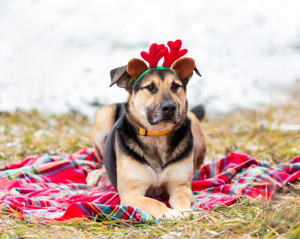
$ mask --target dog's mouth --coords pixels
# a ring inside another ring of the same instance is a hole
[[[160,123],[167,123],[172,124],[176,124],[179,122],[177,120],[169,119],[165,119],[156,121],[148,120],[148,122],[152,125],[156,125]]]
[[[171,116],[166,116],[162,117],[161,115],[157,117],[155,117],[155,114],[153,118],[152,116],[154,115],[151,115],[148,119],[149,124],[154,125],[160,124],[161,123],[176,124],[178,123],[180,118],[179,115],[180,114],[175,114]]]

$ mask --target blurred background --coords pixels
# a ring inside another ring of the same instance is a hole
[[[99,105],[125,101],[127,94],[124,90],[116,86],[109,88],[110,80],[109,73],[111,69],[125,65],[132,57],[140,57],[139,53],[149,47],[151,43],[166,43],[170,40],[182,39],[184,48],[189,50],[187,55],[194,58],[197,66],[203,77],[194,76],[188,86],[188,98],[191,105],[204,104],[208,112],[226,112],[236,108],[254,108],[262,104],[276,104],[294,101],[300,87],[300,1],[268,0],[244,1],[232,0],[156,1],[144,1],[134,0],[130,1],[114,0],[108,1],[84,0],[0,0],[0,111],[6,111],[38,109],[40,111],[59,113],[75,110],[90,116],[94,115]]]

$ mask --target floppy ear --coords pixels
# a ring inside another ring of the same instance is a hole
[[[187,84],[189,80],[192,76],[194,71],[200,76],[201,76],[200,72],[198,70],[195,65],[195,61],[192,58],[188,57],[182,57],[177,60],[172,64],[171,68],[176,71],[183,81]]]
[[[148,69],[148,67],[144,61],[140,59],[136,58],[134,58],[130,60],[127,65],[127,71],[134,79],[138,79],[138,78],[142,73]]]
[[[110,71],[111,81],[110,87],[117,83],[118,87],[124,88],[129,91],[130,89],[130,84],[132,84],[134,80],[131,75],[129,75],[126,69],[127,69],[127,66],[124,66],[117,68]]]

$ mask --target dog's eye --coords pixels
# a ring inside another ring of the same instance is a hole
[[[181,86],[173,82],[171,88],[172,91],[175,92],[179,89],[178,88],[182,87]]]
[[[146,87],[149,92],[154,93],[156,92],[156,88],[154,84],[150,84],[152,85],[149,85]]]

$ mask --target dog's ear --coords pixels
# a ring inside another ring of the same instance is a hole
[[[144,61],[137,58],[134,58],[130,60],[126,66],[124,66],[111,70],[110,74],[111,78],[111,82],[110,86],[112,86],[116,84],[120,87],[125,89],[130,92],[136,79],[145,71],[149,68],[148,67]]]
[[[134,58],[130,60],[127,65],[127,71],[134,79],[138,79],[141,74],[148,69],[148,67],[144,61],[140,59],[136,58]]]
[[[196,68],[194,59],[193,59],[189,57],[182,57],[177,60],[172,64],[171,68],[176,71],[183,81],[187,84],[189,80],[192,76],[194,70],[200,77],[201,75],[197,68]]]
[[[117,84],[119,87],[124,88],[127,90],[129,90],[129,85],[133,83],[134,82],[134,78],[129,74],[128,75],[127,69],[127,65],[120,67],[112,70],[110,71],[111,81],[110,87],[114,85],[115,84]]]

